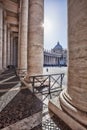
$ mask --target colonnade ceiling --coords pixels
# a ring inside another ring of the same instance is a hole
[[[11,32],[15,32],[18,33],[18,29],[19,21],[18,22],[19,16],[19,4],[20,0],[0,0],[0,4],[1,3],[4,10],[4,20],[6,23],[8,27],[9,25],[9,28]]]

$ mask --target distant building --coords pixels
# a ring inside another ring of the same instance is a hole
[[[58,42],[54,48],[52,49],[51,50],[51,51],[44,50],[44,66],[67,66],[67,50],[64,50],[62,46],[61,46],[59,42]]]

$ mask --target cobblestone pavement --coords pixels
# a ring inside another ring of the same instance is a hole
[[[3,108],[0,113],[0,130],[70,130],[70,128],[62,121],[58,118],[52,113],[50,112],[49,114],[48,109],[48,102],[50,98],[50,95],[48,94],[42,95],[41,93],[35,94],[32,93],[31,89],[28,88],[23,85],[18,85],[20,82],[19,78],[15,75],[14,71],[12,70],[7,70],[6,72],[2,73],[2,77],[0,74],[1,80],[0,78],[0,82],[3,80],[8,79],[8,80],[0,84],[0,101],[6,102],[2,108]],[[59,91],[51,94],[51,98],[53,98],[59,95],[60,92]],[[16,76],[16,77],[11,78],[12,76]],[[9,95],[9,98],[7,96],[6,98],[4,97]],[[15,89],[15,85],[17,86]],[[6,93],[10,93],[8,94]],[[5,76],[7,77],[4,77]]]

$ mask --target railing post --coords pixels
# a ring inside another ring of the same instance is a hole
[[[61,78],[60,85],[62,91],[62,82],[63,78],[61,73]]]
[[[49,93],[51,99],[51,95],[50,94],[51,94],[50,90],[51,86],[50,87],[51,83],[51,75],[49,75]]]

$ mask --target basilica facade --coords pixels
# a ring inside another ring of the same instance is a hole
[[[44,50],[44,66],[67,66],[67,50],[66,49],[62,49],[64,48],[60,45],[59,41],[52,50],[51,48],[51,51]]]

